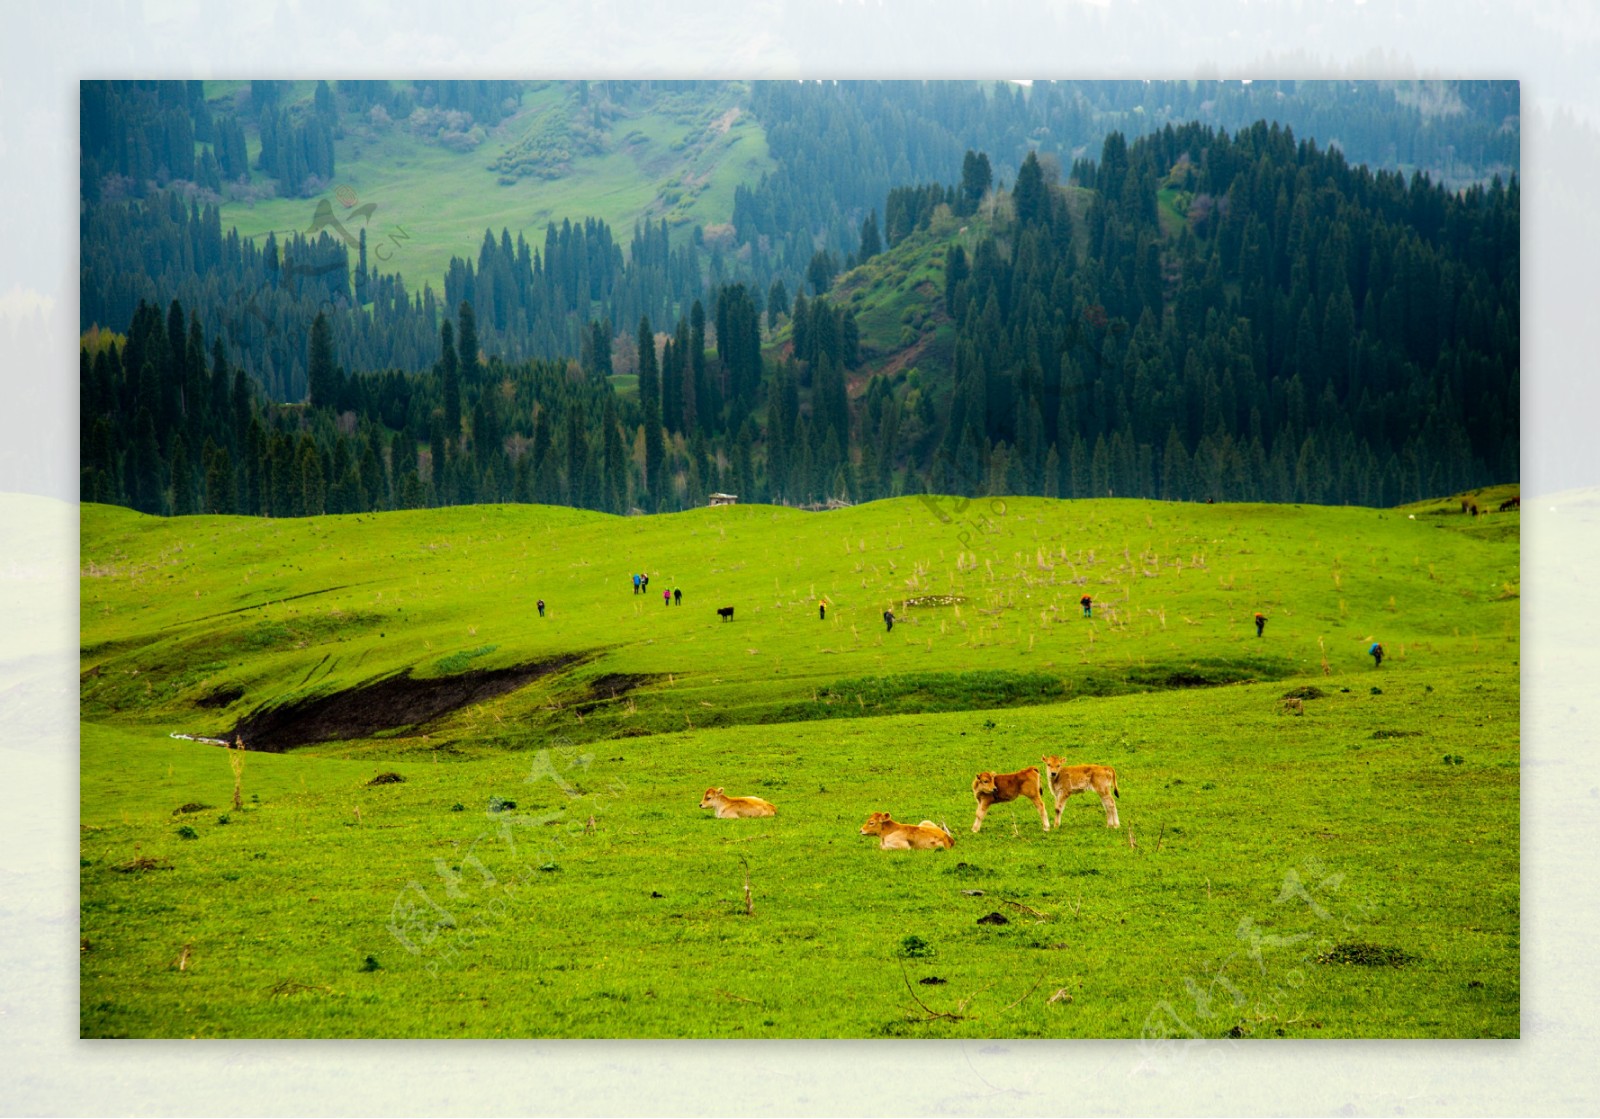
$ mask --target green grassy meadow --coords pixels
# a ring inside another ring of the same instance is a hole
[[[297,520],[157,518],[86,504],[81,517],[81,1031],[85,1036],[1020,1037],[1510,1037],[1519,1034],[1518,517],[1349,508],[904,497],[821,515],[754,505],[630,519],[549,507],[495,506]],[[1027,803],[997,806],[973,836],[972,773],[1037,764],[1044,753],[1117,767],[1122,829],[1106,829],[1098,802],[1075,796],[1048,835]],[[957,843],[950,852],[883,852],[856,831],[873,810],[948,823]],[[522,670],[528,682],[416,722],[415,696]],[[776,819],[718,820],[696,806],[708,785],[776,802]],[[262,735],[245,756],[237,809],[230,753],[170,734],[223,735],[254,720]],[[1300,716],[1284,709],[1285,693],[1313,688]],[[631,593],[632,570],[651,574],[650,597]],[[677,585],[685,605],[662,606],[659,589]],[[1389,651],[1380,669],[1364,651],[1376,639]]]
[[[336,182],[355,191],[353,205],[376,204],[366,224],[371,265],[382,272],[401,272],[411,290],[420,291],[426,282],[439,291],[452,255],[475,260],[486,229],[522,234],[542,253],[547,224],[595,218],[605,220],[626,250],[636,222],[666,220],[675,237],[694,227],[729,222],[736,186],[757,181],[772,165],[763,131],[750,115],[737,111],[735,92],[674,94],[612,123],[605,151],[574,153],[569,170],[554,179],[533,176],[502,184],[492,162],[567,118],[574,95],[563,83],[549,83],[525,95],[520,110],[497,125],[477,149],[458,153],[412,134],[399,122],[379,130],[358,119],[347,119],[337,146]],[[317,199],[275,198],[222,205],[222,223],[248,238],[311,228]],[[289,101],[310,99],[313,82],[299,83]],[[252,162],[260,146],[253,127],[246,133]],[[215,82],[211,97],[237,92]]]

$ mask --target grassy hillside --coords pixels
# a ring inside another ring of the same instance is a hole
[[[567,83],[549,82],[527,92],[518,112],[500,123],[477,149],[459,153],[411,133],[401,120],[385,126],[345,113],[344,134],[336,143],[337,183],[355,192],[346,206],[334,203],[337,215],[370,202],[377,206],[366,221],[372,264],[385,272],[400,271],[413,291],[430,282],[439,291],[451,255],[476,258],[485,228],[524,234],[541,252],[547,223],[595,217],[606,221],[625,247],[637,221],[666,219],[676,233],[731,220],[735,186],[756,181],[771,165],[763,132],[753,118],[739,110],[740,86],[659,95],[646,109],[625,113],[611,124],[599,152],[573,147],[569,164],[556,178],[505,176],[490,165],[563,133],[577,97]],[[269,231],[309,230],[318,199],[280,198],[253,203],[231,202],[222,207],[223,226],[236,226],[242,235],[262,237]],[[237,83],[210,83],[207,92],[214,99],[237,96]],[[284,102],[309,101],[314,82],[297,83]],[[252,162],[260,147],[254,125],[245,129]],[[363,220],[353,217],[352,236]]]
[[[941,395],[947,392],[955,342],[955,325],[944,307],[947,251],[959,244],[971,259],[979,244],[992,234],[994,224],[989,214],[982,212],[961,218],[941,209],[926,228],[916,230],[888,249],[836,278],[826,297],[837,306],[848,306],[855,315],[860,334],[861,362],[851,373],[852,384],[859,386],[875,375],[894,375],[914,369],[924,372],[930,389]],[[1088,249],[1084,218],[1095,192],[1074,186],[1062,188],[1075,221],[1074,242],[1080,256]],[[785,324],[771,337],[771,351],[781,352],[790,342],[792,328]]]
[[[88,505],[82,516],[82,1031],[91,1036],[1514,1036],[1518,1028],[1517,542],[1514,517],[1410,516],[1357,509],[906,498],[823,515],[751,506],[630,520],[541,507],[484,507],[297,521],[149,517]],[[971,835],[971,774],[1038,763],[1046,752],[1117,767],[1123,828],[1105,829],[1099,804],[1077,796],[1048,835],[1028,805],[1002,805]],[[265,734],[322,724],[339,693],[415,717],[420,696],[470,684],[464,705],[421,723],[244,758],[239,809],[228,754],[169,733],[218,733],[255,719]],[[855,831],[873,810],[947,822],[957,839],[951,852],[882,852]],[[695,806],[710,784],[778,803],[776,819],[720,822]],[[686,592],[681,608],[631,593],[634,569]],[[546,668],[524,687],[491,695],[494,670]],[[1380,669],[1364,653],[1373,639],[1390,650]],[[1295,715],[1280,700],[1289,690],[1310,696]],[[399,691],[361,693],[381,676]]]
[[[822,516],[766,506],[704,509],[658,518],[621,518],[560,508],[503,506],[292,520],[145,517],[120,508],[84,507],[82,608],[85,716],[159,722],[178,730],[226,730],[261,706],[338,691],[407,668],[420,678],[529,665],[576,653],[583,661],[486,705],[481,717],[431,735],[469,739],[458,748],[522,745],[554,730],[587,740],[639,726],[651,730],[833,715],[846,702],[864,715],[870,698],[896,711],[895,688],[863,680],[918,675],[933,678],[983,668],[1039,699],[1163,687],[1172,677],[1206,683],[1318,671],[1323,656],[1339,671],[1363,666],[1372,640],[1388,644],[1397,663],[1417,655],[1455,665],[1516,641],[1516,605],[1503,588],[1516,579],[1516,539],[1487,541],[1465,517],[1417,521],[1355,508],[1187,505],[1154,502],[904,498]],[[627,696],[595,705],[594,678],[628,676]],[[634,569],[652,575],[651,595],[634,596],[628,578]],[[1256,640],[1250,619],[1258,609],[1269,616],[1268,640]],[[662,607],[660,589],[683,588],[684,606]],[[1082,593],[1101,603],[1091,621],[1078,616]],[[386,741],[388,751],[418,748],[415,735]],[[880,617],[889,608],[902,619],[891,635]],[[734,624],[721,624],[714,609],[734,605]],[[976,694],[957,705],[986,706]]]

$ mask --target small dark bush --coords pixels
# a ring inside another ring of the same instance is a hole
[[[187,814],[203,811],[213,808],[214,806],[197,802],[189,802],[179,807],[173,811],[172,815]]]
[[[902,939],[898,955],[904,958],[925,958],[933,955],[934,951],[931,945],[918,935],[910,934]]]
[[[198,832],[191,826],[185,825],[177,829],[177,834],[181,839],[192,840],[199,838]]]
[[[505,799],[497,796],[492,796],[489,798],[488,809],[491,812],[501,812],[513,810],[518,806],[514,800]]]
[[[1296,698],[1304,700],[1324,698],[1326,694],[1322,689],[1314,685],[1304,685],[1291,689],[1283,694],[1282,698]]]
[[[367,783],[368,787],[390,784],[400,783],[404,782],[405,778],[397,772],[385,772],[377,775]]]
[[[370,972],[380,970],[382,966],[375,956],[368,954],[359,970],[366,972]]]

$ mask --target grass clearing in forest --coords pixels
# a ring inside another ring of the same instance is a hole
[[[354,191],[356,202],[377,204],[366,224],[373,267],[404,276],[409,291],[420,292],[427,283],[439,294],[451,256],[476,261],[485,230],[521,235],[542,254],[547,224],[602,219],[626,252],[636,223],[666,219],[675,239],[693,228],[731,221],[735,187],[754,184],[772,166],[763,131],[748,112],[727,118],[739,94],[733,89],[666,96],[641,111],[628,111],[612,123],[602,151],[575,150],[566,171],[551,179],[535,175],[503,183],[491,164],[529,139],[551,120],[564,119],[572,110],[575,96],[564,83],[552,82],[526,92],[520,110],[494,127],[479,147],[461,153],[411,134],[402,120],[378,130],[362,119],[346,119],[342,137],[337,140],[335,182]],[[227,203],[220,209],[223,227],[237,227],[242,236],[264,238],[268,231],[304,233],[312,227],[317,198],[283,198]],[[254,126],[246,123],[252,162],[259,147]],[[313,83],[298,83],[292,99],[308,99]]]

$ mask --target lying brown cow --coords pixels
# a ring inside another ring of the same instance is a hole
[[[774,805],[758,797],[729,797],[724,795],[721,787],[707,788],[699,807],[715,809],[715,816],[719,819],[774,816],[776,812]]]
[[[1048,832],[1050,826],[1047,811],[1041,795],[1038,768],[1030,766],[1013,773],[980,772],[974,779],[972,788],[977,804],[976,817],[972,826],[974,834],[980,830],[989,807],[994,804],[1008,802],[1023,796],[1032,801],[1039,813],[1044,830]]]
[[[1120,828],[1120,822],[1116,803],[1112,796],[1120,797],[1115,771],[1111,766],[1095,765],[1068,766],[1060,757],[1044,756],[1050,787],[1054,796],[1056,809],[1056,824],[1059,828],[1064,803],[1074,792],[1093,791],[1098,795],[1105,810],[1107,827]]]
[[[887,812],[874,812],[860,830],[861,835],[880,835],[880,849],[919,849],[952,848],[954,844],[953,837],[947,829],[926,819],[917,825],[896,823]]]

